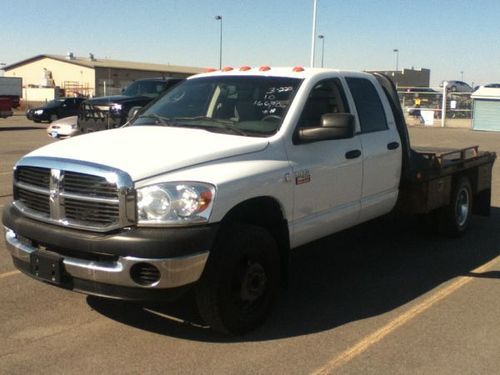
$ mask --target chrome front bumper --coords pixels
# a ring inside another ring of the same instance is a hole
[[[75,278],[105,284],[118,286],[151,289],[163,289],[179,287],[195,282],[200,278],[208,258],[209,252],[206,251],[187,256],[171,258],[156,259],[152,259],[132,257],[120,257],[115,261],[94,261],[64,256],[63,261],[64,269],[66,273]],[[5,226],[7,248],[13,257],[21,261],[29,264],[30,260],[30,254],[38,250],[36,247],[23,243],[16,235],[14,231]],[[160,272],[160,276],[159,281],[151,285],[142,285],[137,283],[131,278],[130,271],[133,266],[140,263],[147,263],[156,267]]]

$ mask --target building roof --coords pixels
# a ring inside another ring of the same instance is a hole
[[[41,54],[3,67],[3,71],[8,71],[29,63],[45,58],[49,58],[63,62],[91,68],[109,68],[135,70],[148,71],[167,72],[193,74],[202,72],[206,69],[197,67],[191,67],[163,64],[157,64],[117,60],[86,57],[82,57],[72,56],[72,57],[61,55]]]

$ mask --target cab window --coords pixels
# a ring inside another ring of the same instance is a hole
[[[372,82],[364,78],[355,78],[351,77],[346,79],[347,83],[352,95],[356,108],[359,119],[361,131],[362,133],[366,133],[385,130],[388,129],[386,115],[380,98]]]
[[[336,78],[322,81],[315,85],[308,97],[299,121],[299,127],[321,127],[321,116],[328,113],[349,113],[349,110],[347,102],[340,80]]]

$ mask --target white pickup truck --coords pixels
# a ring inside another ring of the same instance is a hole
[[[458,235],[466,229],[472,213],[489,214],[494,153],[480,152],[476,146],[460,150],[414,150],[410,147],[407,130],[394,86],[385,76],[324,69],[244,67],[238,69],[210,72],[191,77],[148,106],[137,118],[123,128],[85,135],[44,146],[20,159],[14,169],[13,203],[4,209],[3,218],[7,244],[16,267],[33,278],[84,293],[105,297],[135,300],[173,298],[193,287],[201,316],[214,330],[238,334],[259,326],[268,314],[286,269],[291,249],[396,210],[404,213],[430,214],[443,231]]]

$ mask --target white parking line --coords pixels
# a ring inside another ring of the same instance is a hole
[[[14,271],[12,271],[0,274],[0,279],[6,278],[8,277],[17,275],[21,273],[20,271],[16,270]]]
[[[378,330],[360,340],[357,344],[349,348],[332,359],[322,367],[313,372],[311,375],[325,375],[334,373],[336,369],[348,363],[381,341],[394,331],[403,326],[420,315],[433,306],[451,295],[465,285],[471,282],[475,278],[467,276],[462,276],[447,286],[433,294],[422,302],[400,315]],[[485,271],[498,262],[498,257],[477,268],[471,272],[480,273]]]

